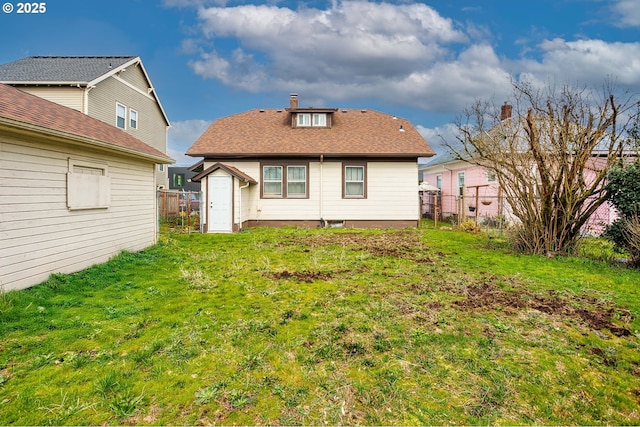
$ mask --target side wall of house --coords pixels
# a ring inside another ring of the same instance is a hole
[[[69,87],[49,87],[45,86],[25,87],[17,86],[17,88],[23,91],[39,97],[76,110],[85,113],[86,105],[85,92],[85,88]]]
[[[157,221],[153,164],[123,156],[65,145],[47,140],[37,141],[20,136],[0,134],[0,248],[0,290],[21,289],[41,283],[52,273],[71,273],[105,261],[124,250],[136,252],[156,242]],[[104,165],[108,171],[109,193],[108,208],[70,210],[67,203],[69,159],[79,165]]]
[[[118,102],[127,108],[125,130],[126,132],[164,153],[167,153],[167,125],[156,99],[147,92],[149,88],[139,67],[130,67],[119,76],[113,76],[98,83],[88,94],[89,103],[88,114],[111,125],[116,126],[116,106]],[[168,175],[166,167],[164,173],[158,174],[158,184],[169,188]],[[129,122],[131,109],[138,112],[138,123],[136,129],[131,128]]]

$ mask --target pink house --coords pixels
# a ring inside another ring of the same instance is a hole
[[[439,189],[439,191],[422,191],[422,213],[428,217],[433,218],[438,214],[438,220],[457,220],[466,218],[477,219],[479,223],[497,221],[502,219],[513,221],[511,212],[502,195],[495,175],[485,168],[462,161],[449,154],[442,154],[437,156],[430,162],[424,165],[420,169],[423,173],[423,181]]]
[[[460,159],[452,153],[437,154],[430,162],[420,166],[423,178],[423,182],[438,189],[438,191],[421,191],[422,215],[440,220],[450,220],[459,222],[465,219],[473,219],[482,224],[490,225],[514,223],[518,221],[505,198],[494,173],[490,170]],[[607,226],[618,218],[615,208],[611,204],[604,202],[592,215],[582,228],[583,234],[600,236]],[[603,158],[594,152],[590,171],[586,172],[585,180],[595,179],[595,172],[606,166]],[[504,104],[502,112],[502,120],[511,119],[511,106]]]

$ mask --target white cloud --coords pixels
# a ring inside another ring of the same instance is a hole
[[[469,78],[462,70],[475,49],[471,48],[458,57],[447,46],[451,44],[460,45],[468,42],[467,35],[455,28],[452,20],[442,17],[432,8],[423,4],[405,4],[397,5],[359,1],[335,2],[328,10],[302,8],[297,10],[267,5],[248,5],[226,8],[216,7],[198,10],[203,35],[208,38],[236,38],[239,46],[229,53],[218,49],[204,54],[190,64],[195,73],[247,91],[273,90],[304,91],[306,97],[327,97],[335,99],[373,98],[404,104],[437,109],[452,104],[451,100],[467,100],[485,91],[487,82],[505,74],[494,66],[499,64],[491,48],[485,45],[482,60],[494,62],[473,66],[471,82],[456,82],[456,78]],[[441,87],[469,87],[468,96],[451,98],[442,92]],[[454,71],[450,76],[438,76],[439,70],[450,72]],[[442,70],[443,64],[450,64],[447,70]]]
[[[524,60],[514,64],[522,75],[534,82],[538,82],[544,86],[551,77],[559,82],[579,83],[586,85],[598,86],[602,84],[605,77],[609,77],[616,81],[622,88],[636,88],[640,83],[640,43],[608,43],[601,40],[589,40],[567,41],[559,39],[545,41],[538,46],[542,51],[542,57],[541,61]]]
[[[640,26],[640,5],[638,4],[638,0],[616,0],[612,6],[612,8],[616,16],[620,19],[619,26],[624,27],[636,27]]]
[[[168,154],[175,160],[177,166],[190,166],[196,163],[200,159],[184,155],[187,150],[200,136],[209,126],[211,122],[203,120],[187,120],[183,121],[173,122],[168,134]]]
[[[418,131],[437,154],[443,154],[448,151],[446,144],[454,145],[455,146],[458,140],[459,131],[456,125],[452,123],[447,123],[440,127],[432,128],[427,128],[419,125],[415,127]]]
[[[527,50],[522,58],[511,60],[497,55],[493,46],[485,41],[492,38],[488,30],[469,22],[464,29],[423,3],[392,4],[383,2],[349,1],[335,0],[327,10],[305,7],[294,9],[269,5],[244,5],[233,7],[198,7],[201,40],[197,50],[194,36],[183,47],[199,57],[189,63],[196,74],[240,90],[255,92],[279,90],[304,93],[305,99],[353,100],[364,99],[380,101],[437,112],[459,111],[479,98],[505,99],[511,92],[510,77],[519,76],[546,84],[549,80],[600,86],[606,76],[629,88],[640,86],[640,43],[609,43],[599,40],[568,41],[560,38],[542,41],[536,51]],[[617,10],[625,12],[633,1],[617,0]],[[184,4],[197,0],[164,0]],[[630,18],[636,14],[635,10],[627,13]]]

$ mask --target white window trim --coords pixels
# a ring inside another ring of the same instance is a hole
[[[458,178],[457,184],[458,192],[458,196],[465,196],[464,191],[466,187],[465,182],[465,171],[463,171],[457,173],[457,180]],[[460,185],[461,183],[461,177],[462,179],[462,185]]]
[[[127,107],[123,104],[116,102],[116,126],[120,129],[126,130],[127,126]],[[123,121],[123,127],[119,126],[119,118],[122,117]],[[119,115],[119,109],[122,108],[124,113],[123,117]]]
[[[311,127],[312,124],[311,121],[312,118],[310,113],[297,113],[296,118],[297,123],[297,127]]]
[[[313,113],[312,116],[312,126],[315,127],[326,127],[327,125],[327,114],[325,113]]]
[[[129,128],[132,129],[138,129],[139,125],[139,115],[137,111],[137,110],[130,108],[129,111]],[[131,125],[133,120],[132,115],[134,115],[135,113],[135,126],[133,126]]]

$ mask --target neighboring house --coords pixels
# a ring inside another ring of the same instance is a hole
[[[52,273],[70,273],[107,260],[123,250],[138,251],[156,242],[158,229],[155,182],[155,165],[174,162],[166,154],[117,128],[74,110],[0,83],[0,292],[32,286],[42,282]]]
[[[169,190],[182,190],[192,192],[200,192],[201,187],[200,182],[192,181],[192,179],[198,174],[192,171],[187,167],[170,166],[168,169],[169,179]]]
[[[499,217],[513,221],[512,214],[501,193],[495,174],[485,168],[458,159],[450,153],[445,153],[436,156],[433,160],[426,164],[420,166],[424,182],[438,189],[438,191],[423,191],[422,196],[422,212],[432,219],[437,213],[439,220],[447,220],[453,216],[457,219],[464,218],[477,218],[482,221],[488,221],[495,220]]]
[[[513,223],[518,221],[505,198],[496,178],[495,173],[485,168],[460,159],[450,151],[443,154],[439,154],[426,164],[420,166],[424,182],[438,188],[440,191],[426,191],[422,193],[422,213],[432,218],[438,213],[438,219],[457,218],[472,218],[482,222],[493,222],[497,220]],[[608,224],[612,223],[618,216],[614,207],[606,201],[594,213],[582,228],[583,233],[591,235],[600,235]],[[511,106],[505,104],[502,108],[501,120],[511,120]],[[602,169],[602,159],[598,157],[598,153],[594,153],[592,157],[592,167]],[[590,178],[588,169],[585,178],[588,182]]]
[[[140,58],[135,56],[36,56],[24,58],[7,64],[0,65],[0,82],[76,110],[114,126],[118,127],[131,135],[162,152],[167,154],[167,134],[170,123]],[[156,183],[158,187],[168,188],[168,175],[165,165],[159,163],[157,167]]]
[[[229,232],[256,225],[278,225],[364,227],[398,227],[417,226],[420,216],[417,188],[418,158],[431,156],[435,153],[409,121],[373,110],[325,108],[299,108],[297,95],[292,94],[289,109],[257,109],[215,120],[186,153],[190,156],[205,158],[191,169],[199,174],[192,180],[202,182],[205,232]]]

